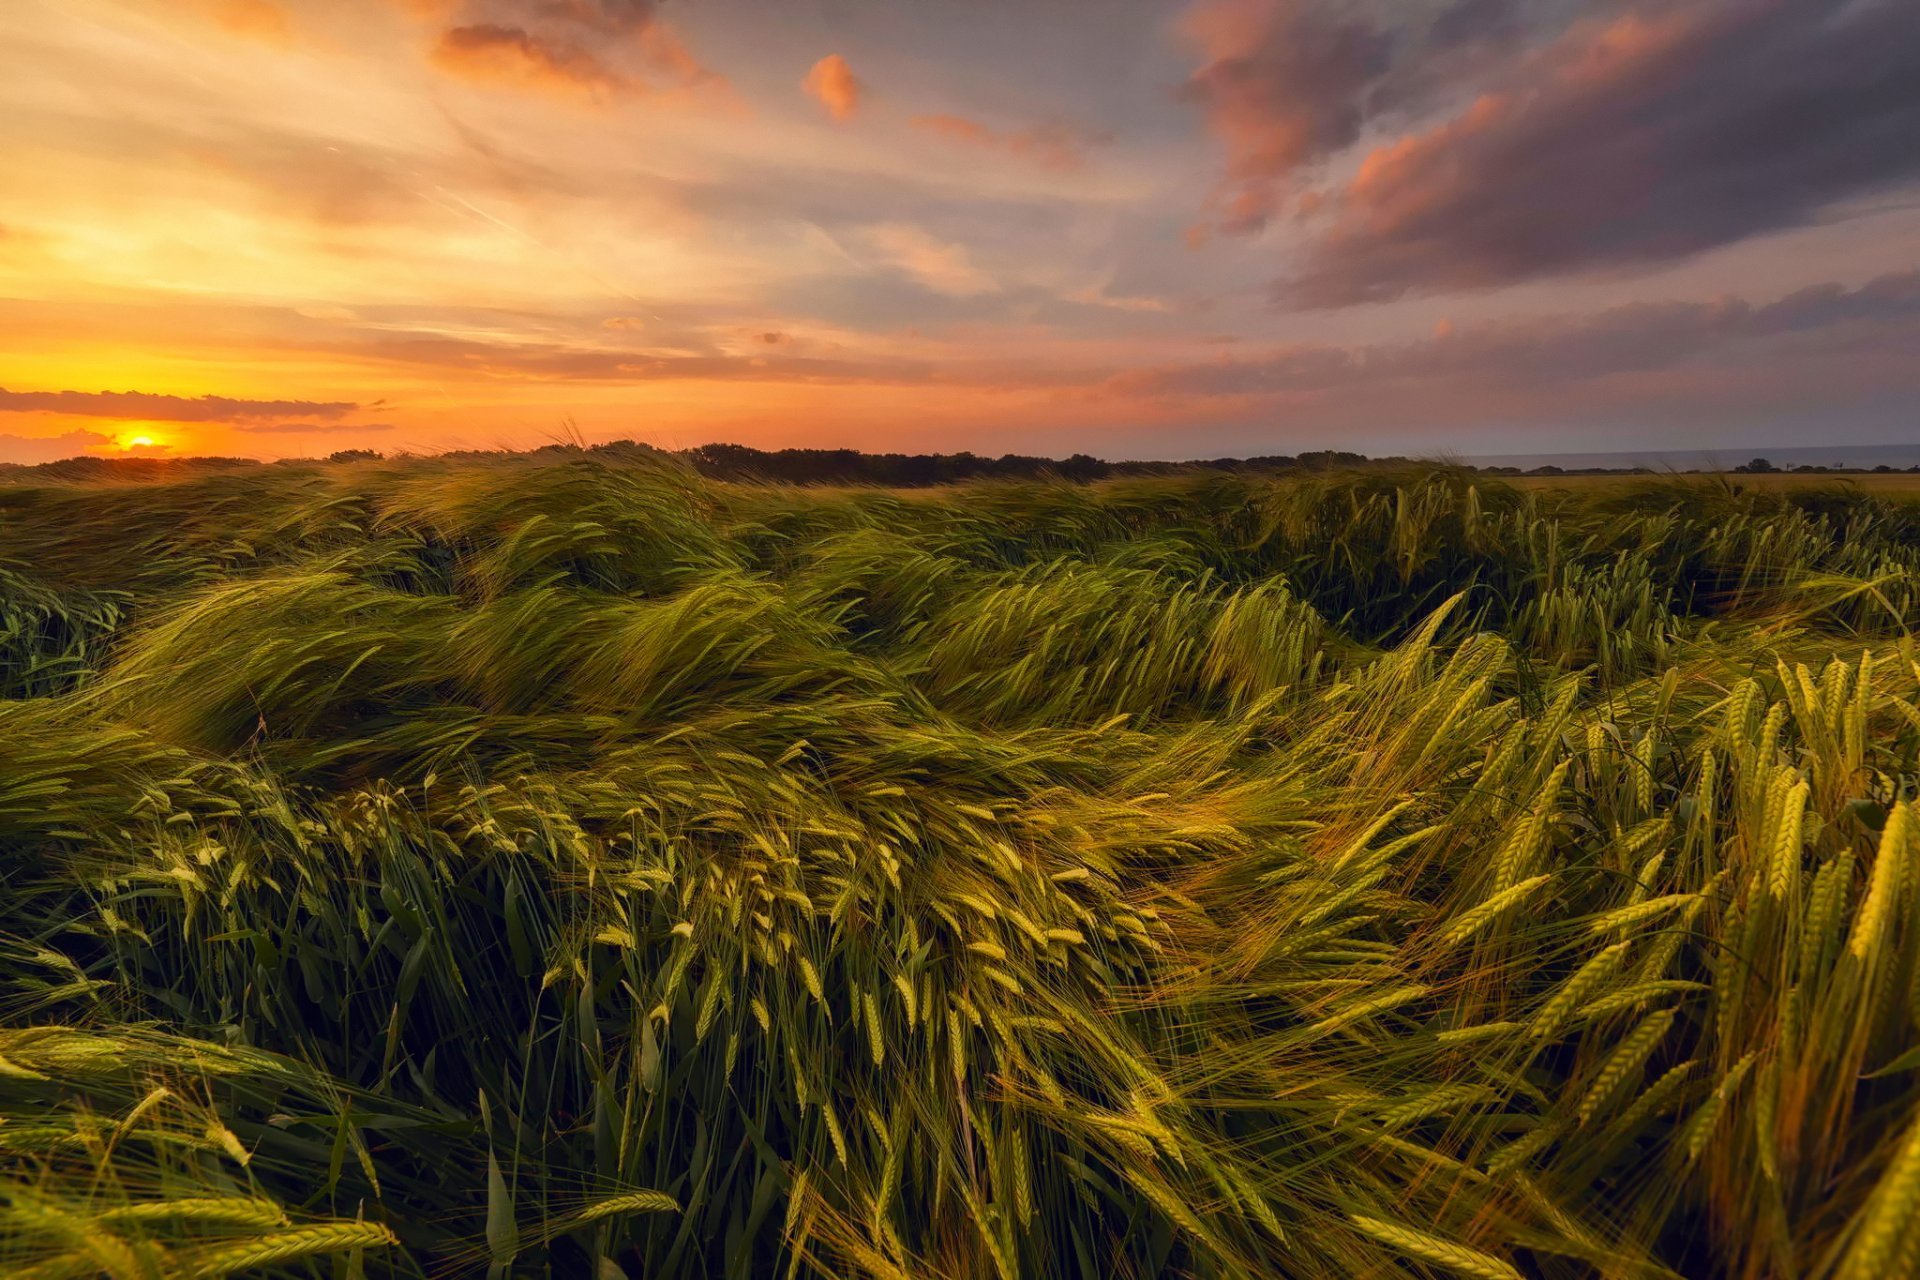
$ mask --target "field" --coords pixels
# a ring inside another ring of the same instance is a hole
[[[1727,487],[1764,493],[1806,491],[1854,492],[1892,498],[1920,496],[1920,473],[1897,472],[1887,473],[1858,472],[1842,474],[1776,472],[1760,474],[1734,473],[1689,473],[1659,477],[1659,483],[1677,483],[1707,487]],[[1526,489],[1560,489],[1583,490],[1631,488],[1651,482],[1648,477],[1629,474],[1579,473],[1556,476],[1502,476],[1502,481]]]
[[[1848,487],[1665,480],[1521,487],[1446,469],[989,484],[907,491],[724,484],[638,453],[265,467],[142,485],[23,483],[0,489],[0,1273],[17,1279],[255,1276],[1014,1277],[1894,1277],[1920,1268],[1920,652],[1920,500]]]

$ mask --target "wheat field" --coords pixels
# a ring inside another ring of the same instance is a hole
[[[1893,1277],[1920,1268],[1920,656],[1914,645],[1920,501],[1837,486],[1755,489],[1709,480],[1523,489],[1445,468],[962,486],[911,492],[715,483],[664,457],[584,454],[270,467],[146,484],[0,487],[0,1273],[21,1280],[286,1276],[1043,1278],[1048,1277]]]

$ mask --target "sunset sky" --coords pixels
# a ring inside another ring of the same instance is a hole
[[[306,456],[352,447],[415,451],[612,439],[1166,458],[1341,448],[1426,455],[1920,441],[1920,11],[1912,0],[945,0],[8,0],[0,34],[0,462],[142,452]]]

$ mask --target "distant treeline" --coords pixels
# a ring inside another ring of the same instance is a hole
[[[849,449],[788,449],[769,451],[733,444],[709,444],[685,451],[683,456],[703,475],[719,479],[914,487],[986,479],[1029,479],[1046,477],[1078,481],[1098,480],[1116,476],[1167,475],[1198,471],[1266,472],[1305,469],[1327,470],[1386,461],[1405,463],[1405,458],[1371,460],[1362,454],[1342,451],[1315,451],[1302,454],[1184,461],[1110,461],[1079,453],[1064,459],[1012,454],[990,457],[963,451],[949,454],[865,453]]]
[[[917,454],[867,453],[851,449],[764,449],[719,442],[679,451],[665,451],[626,439],[597,444],[557,443],[526,451],[454,451],[438,456],[459,460],[481,460],[491,457],[589,454],[601,456],[672,454],[708,478],[754,482],[922,487],[989,479],[1057,479],[1082,482],[1129,476],[1164,476],[1202,472],[1275,473],[1331,470],[1369,466],[1400,467],[1415,461],[1399,455],[1376,458],[1346,450],[1316,450],[1296,454],[1178,461],[1106,460],[1078,452],[1064,459],[1014,454],[984,456],[969,452]],[[278,466],[373,462],[390,456],[370,449],[347,449],[319,458],[286,459],[273,464],[235,457],[127,458],[79,457],[33,465],[0,463],[0,480],[35,478],[76,481],[133,481],[178,478],[184,473]],[[1460,469],[1494,475],[1652,474],[1650,467],[1583,467],[1461,464]],[[1777,467],[1762,457],[1730,469],[1742,473],[1848,473],[1870,470],[1838,466]],[[1897,469],[1882,465],[1869,469],[1884,474]]]
[[[929,454],[865,453],[850,449],[787,449],[772,451],[719,442],[681,451],[664,451],[630,440],[595,444],[552,444],[525,452],[525,456],[584,454],[603,456],[673,454],[708,478],[745,481],[919,487],[986,479],[1056,479],[1091,481],[1118,476],[1172,475],[1200,471],[1263,472],[1334,469],[1373,464],[1408,462],[1406,458],[1374,459],[1348,451],[1312,451],[1301,454],[1183,461],[1110,461],[1079,453],[1065,459],[1009,454],[993,457],[966,452]],[[379,461],[386,455],[367,449],[348,449],[320,458],[289,459],[273,464],[232,457],[132,458],[79,457],[35,465],[0,464],[0,476],[80,480],[135,480],[177,477],[184,471],[215,471],[271,465],[303,465]],[[509,451],[455,451],[440,456],[462,461],[508,456]]]

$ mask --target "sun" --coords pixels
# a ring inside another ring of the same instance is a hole
[[[103,450],[127,455],[140,454],[155,456],[171,452],[174,446],[172,433],[143,424],[133,423],[123,423],[110,434],[110,443],[102,446]]]

